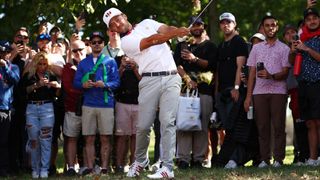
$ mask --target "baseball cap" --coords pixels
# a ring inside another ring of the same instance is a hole
[[[265,36],[263,34],[259,33],[255,33],[250,39],[250,43],[253,39],[253,38],[257,38],[263,41],[265,40]]]
[[[228,12],[226,12],[222,14],[219,16],[219,21],[225,20],[229,20],[234,22],[235,24],[236,21],[235,16],[232,14]]]
[[[304,20],[308,15],[313,14],[319,17],[319,12],[314,8],[309,8],[305,10],[304,13]]]
[[[38,35],[36,39],[36,43],[37,42],[41,40],[46,40],[51,41],[50,35],[46,33],[45,33]]]
[[[196,24],[205,24],[200,17],[198,18],[194,16],[191,16],[189,20],[189,25],[193,24],[191,23]]]
[[[297,28],[294,26],[290,24],[286,24],[288,25],[285,25],[283,32],[283,37],[287,31],[291,29],[295,31],[296,32],[298,32]]]
[[[122,13],[119,9],[115,8],[111,8],[107,10],[106,10],[103,16],[103,20],[104,22],[107,26],[109,29],[109,23],[111,19],[115,16],[121,15]]]
[[[96,32],[92,32],[89,37],[90,41],[95,37],[99,37],[103,40],[104,40],[104,36],[101,32],[97,31]]]
[[[10,42],[6,40],[0,40],[0,52],[7,52],[12,50],[12,48]]]

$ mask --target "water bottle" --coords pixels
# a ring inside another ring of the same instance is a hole
[[[248,120],[252,120],[253,118],[253,106],[249,106],[249,109],[247,113],[247,118]]]
[[[302,59],[302,55],[299,51],[296,55],[295,59],[293,72],[294,76],[298,76],[300,74],[301,70]]]

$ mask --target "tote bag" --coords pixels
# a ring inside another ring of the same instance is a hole
[[[200,99],[198,96],[198,90],[193,90],[190,95],[190,91],[188,88],[187,91],[186,96],[180,96],[179,99],[179,104],[178,109],[176,122],[177,130],[184,131],[200,131],[202,128],[201,129],[200,111]]]

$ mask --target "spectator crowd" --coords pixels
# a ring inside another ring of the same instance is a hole
[[[12,40],[0,40],[0,178],[27,172],[34,178],[47,178],[57,173],[56,163],[60,142],[63,142],[64,176],[90,176],[95,174],[106,175],[114,173],[127,173],[127,177],[138,177],[145,168],[154,172],[147,177],[152,179],[173,178],[175,167],[179,169],[222,167],[228,170],[243,166],[252,159],[252,165],[261,168],[271,167],[276,168],[281,167],[285,158],[286,136],[285,130],[287,102],[291,110],[294,128],[294,159],[292,163],[296,166],[320,166],[320,107],[320,16],[312,0],[308,0],[307,7],[303,14],[303,18],[296,26],[289,24],[280,28],[277,18],[269,15],[262,18],[257,30],[247,43],[238,30],[236,17],[230,11],[220,14],[218,24],[223,36],[222,42],[217,45],[212,42],[206,32],[207,25],[201,18],[191,17],[189,22],[190,28],[169,26],[152,19],[146,19],[135,25],[130,23],[126,14],[115,8],[107,9],[102,18],[106,26],[106,31],[91,32],[90,36],[82,39],[78,33],[86,23],[82,16],[76,20],[76,30],[68,39],[60,28],[55,26],[49,30],[45,22],[40,25],[35,45],[31,45],[30,34],[27,28],[21,27],[15,32]],[[200,100],[200,129],[194,130],[177,129],[175,125],[180,96],[184,96],[191,90],[196,90]],[[147,154],[152,127],[156,136],[154,158],[152,164]],[[173,47],[171,39],[185,37]]]

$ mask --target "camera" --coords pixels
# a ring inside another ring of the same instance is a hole
[[[97,81],[96,80],[96,74],[94,73],[90,73],[89,76],[89,80],[91,80],[93,82]]]
[[[181,51],[187,49],[188,49],[188,43],[186,42],[181,42],[181,49],[180,47]]]
[[[247,65],[243,65],[241,68],[241,73],[246,77],[244,78],[248,78],[249,72],[249,67]]]
[[[262,62],[257,62],[257,68],[256,66],[257,70],[258,71],[264,70],[264,63]]]
[[[130,64],[127,64],[125,67],[126,70],[131,70],[131,68]]]

